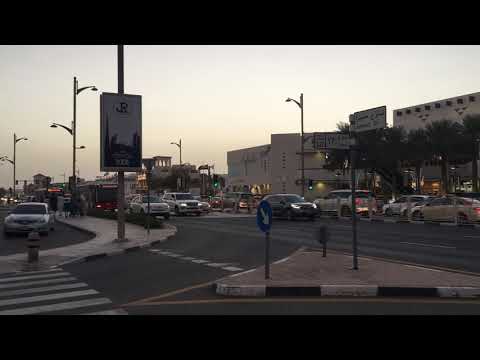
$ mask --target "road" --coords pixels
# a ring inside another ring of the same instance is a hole
[[[359,299],[295,298],[235,299],[216,295],[213,289],[213,282],[219,278],[264,265],[264,236],[257,230],[254,218],[237,218],[173,217],[170,222],[178,227],[178,233],[167,241],[154,247],[89,262],[66,265],[59,270],[65,274],[41,280],[42,284],[23,286],[19,283],[21,291],[32,291],[39,287],[46,287],[48,291],[40,298],[33,294],[30,301],[35,301],[29,309],[55,314],[81,314],[102,311],[135,314],[480,314],[480,300],[411,298],[407,299],[383,298]],[[359,222],[359,254],[398,259],[413,262],[453,268],[460,270],[479,272],[480,231],[474,229],[405,224],[391,224]],[[322,223],[328,224],[332,234],[330,249],[351,251],[351,225],[348,221],[319,220],[315,222],[274,220],[272,231],[271,262],[278,261],[303,245],[312,246],[314,229]],[[10,292],[5,307],[2,306],[2,294],[0,277],[0,311],[21,311],[23,305],[13,304],[15,299],[26,296]],[[62,282],[64,286],[55,290],[57,283],[51,285],[50,280],[61,281],[62,276],[73,280]],[[71,302],[80,305],[64,309]],[[37,280],[22,280],[31,283]]]
[[[55,231],[49,232],[49,236],[41,236],[40,245],[40,250],[46,250],[59,247],[66,246],[86,241],[92,238],[94,236],[76,230],[57,222],[55,226]],[[3,232],[3,225],[4,219],[8,212],[7,210],[3,211],[0,211],[0,256],[4,256],[19,253],[26,253],[26,244],[27,234],[19,234],[6,238]]]

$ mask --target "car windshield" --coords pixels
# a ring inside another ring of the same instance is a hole
[[[305,201],[299,196],[297,195],[287,195],[289,196],[284,196],[286,202],[292,203],[296,203],[303,202]]]
[[[150,196],[150,201],[151,203],[155,203],[164,202],[157,196]],[[142,203],[147,203],[148,201],[149,196],[148,198],[148,196],[144,196],[142,200],[144,202]]]
[[[11,212],[14,214],[46,214],[46,208],[45,206],[37,205],[20,205],[22,206],[18,206]]]
[[[194,200],[193,196],[190,194],[176,194],[176,199],[179,200]]]

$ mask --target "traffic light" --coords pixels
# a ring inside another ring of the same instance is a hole
[[[308,189],[311,190],[313,189],[313,180],[309,180],[308,185]]]
[[[217,188],[219,184],[218,177],[218,175],[214,174],[213,177],[213,184],[214,188]]]

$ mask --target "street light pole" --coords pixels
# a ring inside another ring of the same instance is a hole
[[[124,189],[124,171],[118,171],[118,191],[117,206],[118,212],[117,233],[118,241],[125,241],[125,213],[124,204],[125,200]],[[117,61],[118,83],[118,94],[123,96],[124,92],[124,45],[117,45]],[[148,186],[148,179],[147,184]]]
[[[16,140],[16,135],[14,132],[14,145],[13,164],[13,192],[12,194],[13,196],[14,201],[16,197],[16,146],[17,138]]]
[[[301,189],[302,197],[304,197],[305,193],[304,189],[305,185],[304,163],[304,143],[305,141],[304,136],[303,115],[303,93],[301,93],[300,96],[300,102],[297,101],[293,99],[289,98],[286,99],[286,102],[294,101],[300,108],[301,110],[301,180],[302,184],[301,185]]]
[[[72,190],[71,188],[72,199],[73,201],[76,188],[76,176],[75,171],[76,165],[75,167],[76,161],[76,107],[77,87],[78,85],[76,77],[74,77],[73,88],[73,120],[72,125],[73,147],[73,154],[72,175]]]

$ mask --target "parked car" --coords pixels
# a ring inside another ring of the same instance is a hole
[[[405,196],[401,196],[396,200],[384,205],[381,211],[387,216],[399,215],[406,216],[407,214],[408,197],[410,196],[410,201],[412,209],[419,202],[425,201],[427,199],[431,196],[423,195],[407,195]]]
[[[199,207],[201,208],[202,212],[206,212],[207,213],[211,211],[211,207],[208,201],[205,200],[209,197],[204,197],[203,201],[201,196],[193,196],[193,198],[199,202]]]
[[[344,190],[336,190],[329,192],[325,197],[314,200],[314,203],[317,207],[318,212],[325,213],[337,213],[337,199],[340,199],[340,210],[341,216],[351,216],[352,211],[351,210],[351,190],[346,189]],[[372,211],[375,215],[377,211],[377,206],[375,196],[373,193],[367,190],[355,190],[356,200],[356,214],[368,214],[368,200],[370,195],[372,198]]]
[[[251,193],[241,192],[228,192],[223,196],[222,200],[224,209],[234,209],[238,201],[238,209],[248,209],[249,205],[251,209],[255,208],[253,196]]]
[[[168,204],[157,196],[153,195],[138,195],[132,199],[129,205],[129,211],[132,213],[137,213],[146,214],[148,211],[148,200],[150,200],[150,214],[153,216],[162,216],[166,219],[169,219],[170,215],[170,208]]]
[[[176,215],[196,214],[197,216],[201,216],[202,210],[198,201],[194,199],[192,193],[185,193],[174,192],[170,193],[165,193],[163,196],[163,200],[169,204],[170,211],[174,211]]]
[[[221,197],[212,197],[209,202],[212,209],[218,209],[222,207],[222,201]]]
[[[480,220],[480,201],[478,200],[453,196],[442,196],[444,197],[439,197],[425,203],[424,206],[416,207],[412,212],[412,220],[446,221],[454,221],[457,215],[458,223],[477,222]],[[456,205],[454,204],[454,200],[456,200]]]
[[[49,212],[47,204],[43,203],[26,202],[17,205],[4,220],[4,233],[7,237],[13,233],[28,233],[34,231],[38,232],[42,235],[48,235],[49,230],[53,231],[55,228],[54,224],[55,222],[53,212]]]
[[[317,213],[317,206],[310,202],[305,201],[305,199],[295,194],[274,194],[270,195],[267,195],[263,200],[268,202],[272,208],[272,215],[278,217],[285,217],[289,220],[299,217],[306,217],[313,221]]]

